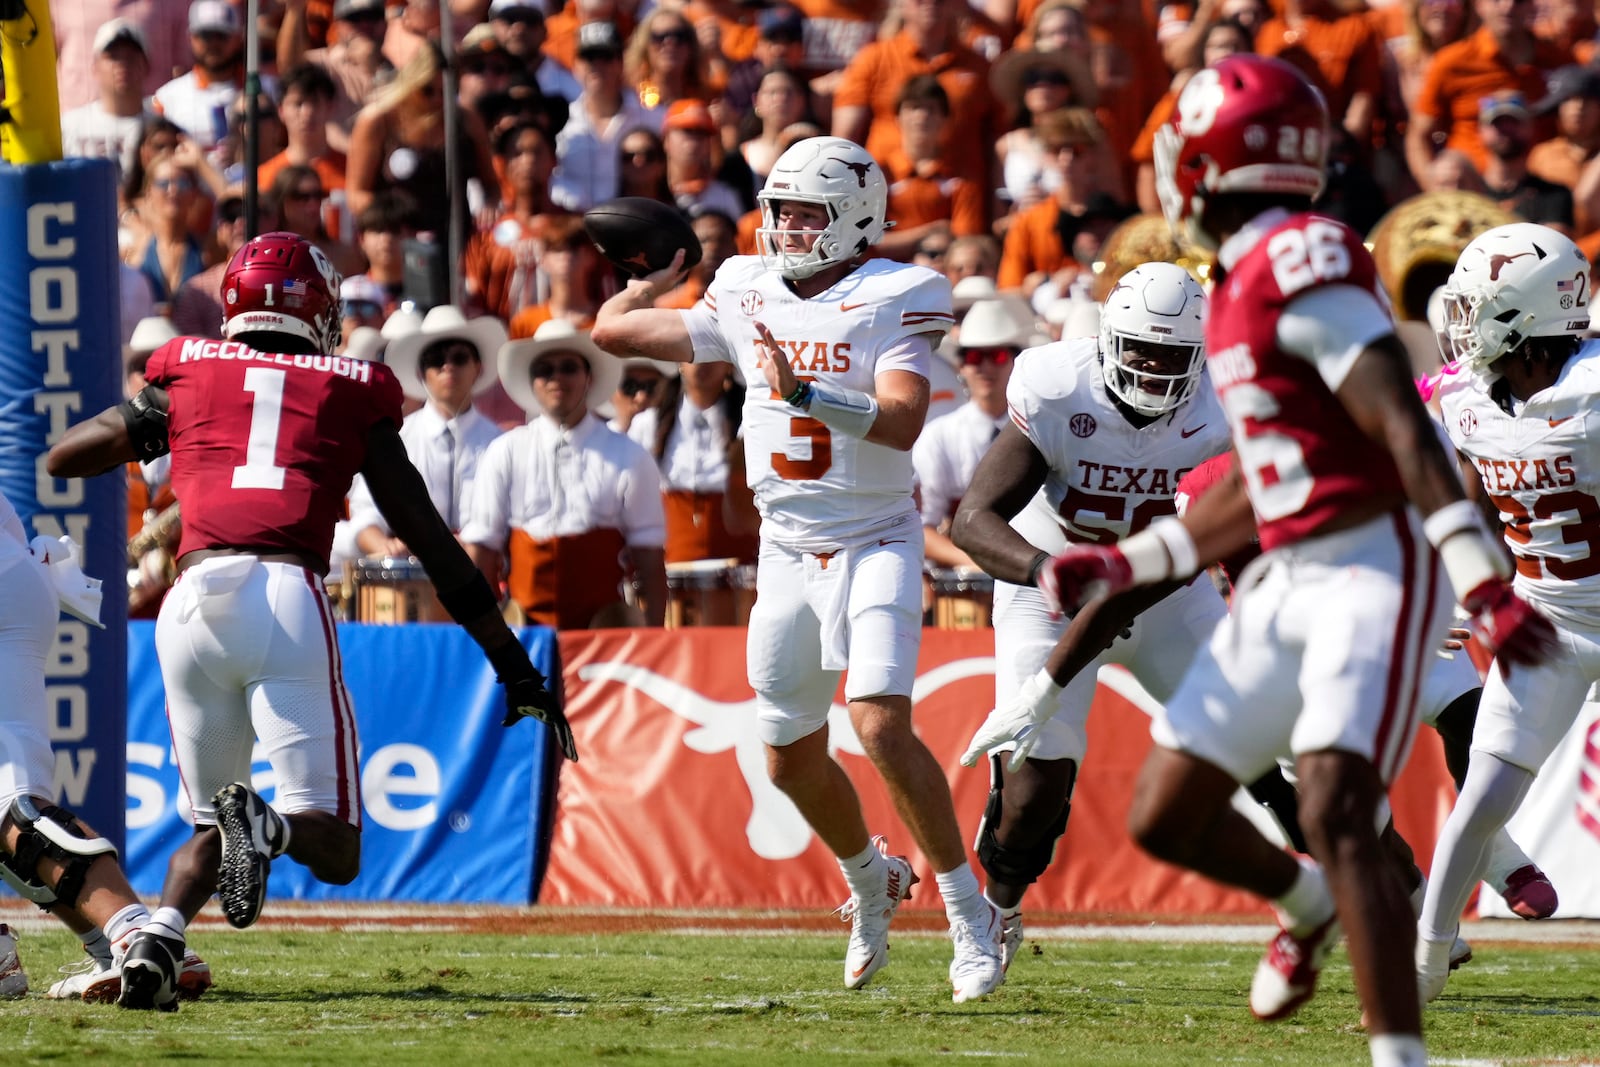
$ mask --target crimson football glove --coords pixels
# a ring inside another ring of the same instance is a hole
[[[505,687],[507,712],[502,726],[511,727],[526,717],[533,718],[545,723],[554,732],[557,742],[566,758],[576,763],[579,757],[570,726],[557,699],[546,686],[544,677],[530,665],[525,672],[519,671],[511,677],[502,680]]]
[[[1117,546],[1070,545],[1067,549],[1040,567],[1036,581],[1050,611],[1056,615],[1071,614],[1099,596],[1117,593],[1133,586],[1132,570],[1123,552]]]
[[[1556,634],[1552,623],[1513,591],[1512,584],[1508,579],[1496,577],[1481,582],[1462,599],[1462,606],[1470,616],[1469,627],[1480,642],[1493,656],[1505,675],[1513,665],[1533,665],[1545,661],[1556,649]]]

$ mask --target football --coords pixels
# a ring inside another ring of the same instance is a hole
[[[684,249],[686,254],[683,266],[685,271],[699,262],[702,255],[700,245],[686,216],[674,206],[645,197],[622,197],[600,205],[588,211],[583,217],[584,230],[603,255],[613,264],[633,277],[641,277],[669,266],[677,250]]]

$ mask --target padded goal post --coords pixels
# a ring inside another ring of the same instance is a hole
[[[84,548],[84,572],[104,580],[103,631],[65,616],[59,623],[45,678],[55,761],[53,801],[72,809],[120,848],[124,840],[126,749],[126,529],[124,483],[117,474],[89,480],[52,480],[43,468],[46,450],[69,426],[120,400],[122,376],[114,163],[98,159],[62,160],[55,45],[48,4],[40,0],[0,0],[0,55],[6,86],[4,122],[0,122],[0,243],[7,269],[0,273],[0,485],[31,535],[71,536]]]

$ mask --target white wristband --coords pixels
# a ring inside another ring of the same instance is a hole
[[[1134,583],[1138,585],[1152,584],[1174,578],[1186,578],[1198,571],[1198,552],[1192,537],[1180,521],[1174,517],[1168,516],[1158,520],[1146,529],[1118,543],[1117,547],[1127,559]]]
[[[809,415],[831,428],[856,438],[864,438],[870,430],[878,415],[879,407],[874,397],[866,393],[812,380],[809,400],[805,409]]]
[[[1471,501],[1461,500],[1435,511],[1424,520],[1424,534],[1437,550],[1458,602],[1486,581],[1508,576],[1510,571],[1503,554],[1490,540],[1477,507]]]

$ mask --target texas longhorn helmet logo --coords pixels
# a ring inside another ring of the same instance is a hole
[[[868,175],[874,166],[872,162],[860,162],[844,160],[833,157],[829,157],[831,161],[840,163],[855,174],[860,188],[866,188]]]

